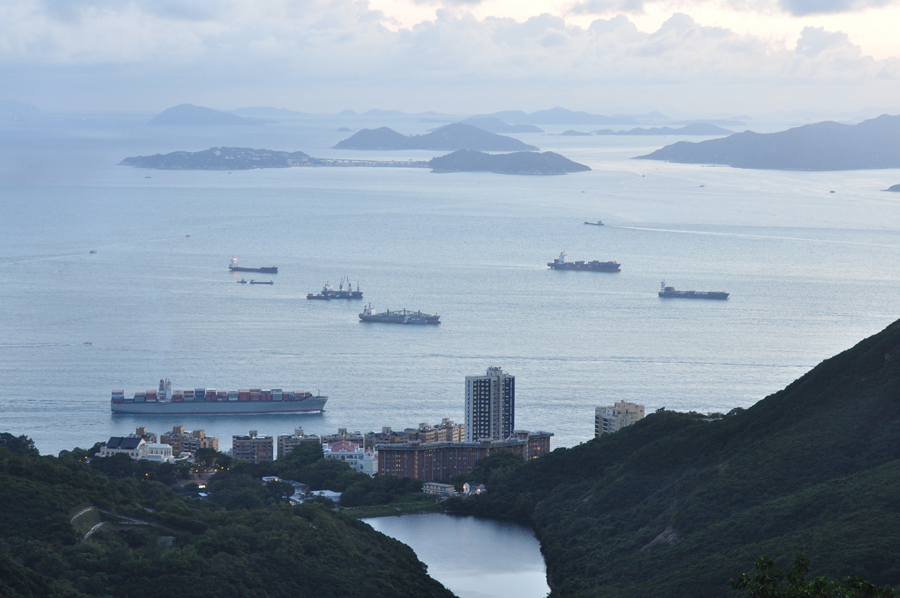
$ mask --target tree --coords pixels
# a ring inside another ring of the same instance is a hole
[[[823,576],[810,580],[805,579],[809,572],[811,561],[805,554],[799,552],[789,572],[778,569],[771,558],[762,555],[756,562],[753,574],[744,573],[737,579],[729,579],[729,585],[736,590],[746,590],[748,598],[897,598],[897,592],[889,586],[878,587],[858,576],[847,577],[842,585]]]
[[[4,448],[8,449],[10,453],[31,456],[39,456],[39,452],[36,448],[32,439],[24,435],[17,437],[5,432],[0,434],[0,448]]]

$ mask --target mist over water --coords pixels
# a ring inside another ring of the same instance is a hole
[[[0,144],[0,430],[31,436],[44,454],[94,443],[143,425],[158,433],[178,424],[219,436],[226,450],[232,435],[253,429],[275,436],[302,426],[307,433],[396,428],[463,418],[464,377],[495,365],[517,377],[516,428],[554,431],[553,447],[574,445],[593,436],[593,407],[622,399],[675,410],[721,411],[748,406],[789,383],[818,363],[896,320],[900,285],[900,196],[879,191],[900,181],[900,170],[817,173],[751,171],[630,160],[677,139],[517,135],[524,141],[591,166],[595,171],[559,177],[504,176],[487,173],[433,174],[426,170],[309,168],[225,172],[144,170],[115,166],[125,156],[230,145],[304,151],[318,157],[429,158],[429,152],[342,152],[327,149],[348,134],[334,132],[343,123],[303,121],[268,127],[186,131],[145,127],[137,117],[95,116],[90,119],[2,125]],[[155,387],[161,377],[170,377],[175,387],[319,389],[330,397],[325,415],[133,418],[109,414],[110,389],[123,387],[128,394]],[[356,316],[369,300],[376,310],[407,308],[442,315],[440,327],[362,325]],[[622,273],[556,272],[545,266],[564,249],[571,259],[617,259]],[[362,285],[365,302],[307,301],[304,296],[346,276]],[[662,300],[655,295],[661,281],[685,290],[727,290],[732,296],[726,302]],[[231,274],[225,268],[233,255],[247,266],[278,265],[279,275]],[[240,277],[275,280],[272,286],[234,284]],[[423,132],[425,125],[408,122],[402,132]],[[583,226],[600,218],[608,227]]]

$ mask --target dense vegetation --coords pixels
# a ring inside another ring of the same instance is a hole
[[[800,551],[811,556],[815,574],[839,579],[857,574],[877,585],[900,585],[900,397],[900,322],[822,364],[783,390],[744,410],[736,410],[717,422],[698,415],[659,411],[629,428],[570,449],[558,449],[544,458],[523,464],[498,464],[487,473],[488,495],[449,504],[457,511],[518,518],[534,525],[544,553],[553,597],[700,597],[732,594],[727,583],[764,553],[784,565]]]
[[[463,149],[447,155],[433,158],[426,164],[436,172],[464,172],[487,171],[503,174],[559,175],[571,172],[590,171],[589,167],[566,158],[554,152],[530,152],[526,151],[501,154],[487,154],[479,151]]]
[[[257,480],[242,487],[246,474],[233,469],[214,483],[237,488],[227,509],[215,501],[178,497],[153,478],[172,474],[158,467],[146,470],[126,457],[85,461],[88,450],[63,451],[59,457],[39,456],[28,439],[0,433],[0,596],[12,598],[55,596],[76,598],[97,597],[180,595],[199,597],[340,597],[453,596],[429,576],[410,548],[378,533],[361,522],[314,503],[291,507],[283,503],[284,488],[261,486]],[[333,467],[316,459],[302,465],[302,451],[294,465],[315,470]],[[347,477],[347,492],[360,482],[354,476]]]

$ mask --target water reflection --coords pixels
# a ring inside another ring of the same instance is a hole
[[[375,518],[363,520],[375,529],[410,546],[421,561],[428,565],[429,574],[461,598],[542,598],[548,594],[545,565],[536,538],[531,530],[514,523],[471,517],[461,517],[443,514],[423,514],[398,517]]]

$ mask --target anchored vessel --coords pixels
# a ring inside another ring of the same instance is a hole
[[[307,300],[314,300],[347,299],[362,299],[364,293],[359,290],[359,283],[357,283],[357,290],[353,291],[351,282],[347,281],[347,288],[344,289],[344,280],[342,277],[339,289],[335,291],[331,285],[326,284],[320,294],[315,294],[311,293],[307,294]]]
[[[151,390],[135,392],[133,398],[125,398],[123,390],[112,390],[111,411],[117,414],[165,415],[216,414],[261,414],[286,413],[322,412],[328,397],[316,395],[303,391],[284,391],[280,389],[245,389],[234,391],[219,391],[210,388],[180,389],[173,390],[169,379],[160,380],[158,391]]]
[[[276,274],[278,273],[278,268],[274,266],[266,267],[254,268],[242,267],[238,266],[238,260],[235,256],[229,265],[229,270],[233,272],[254,272]]]
[[[658,293],[659,297],[668,298],[681,298],[726,300],[730,294],[726,292],[691,291],[678,291],[670,286],[667,286],[664,280],[661,284],[661,288]]]
[[[405,310],[393,311],[388,310],[381,313],[374,313],[369,304],[359,316],[360,320],[366,322],[376,322],[387,323],[424,325],[428,324],[435,325],[440,324],[440,316],[426,314],[419,311],[413,312]]]
[[[584,261],[567,261],[565,252],[561,252],[559,258],[547,264],[551,269],[572,270],[580,270],[610,272],[619,272],[620,265],[615,260],[606,262],[601,262],[597,260],[588,262]]]
[[[604,222],[603,224],[601,220],[596,221],[598,222],[593,222],[585,221],[584,223],[585,225],[604,226]]]

